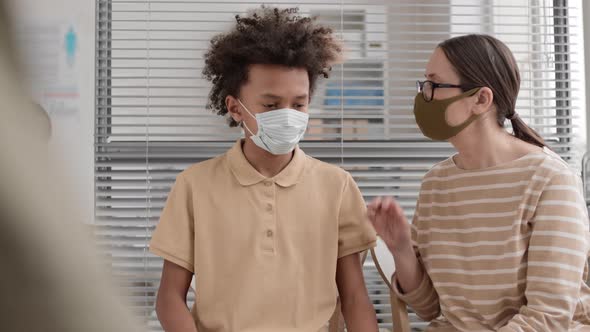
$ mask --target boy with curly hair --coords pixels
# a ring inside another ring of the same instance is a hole
[[[228,119],[231,127],[242,126],[246,137],[237,141],[225,154],[190,167],[178,175],[150,244],[150,251],[165,259],[156,310],[165,331],[220,332],[224,331],[275,332],[285,331],[298,332],[323,331],[334,310],[339,296],[348,331],[377,331],[376,317],[365,287],[359,253],[375,246],[375,232],[366,220],[365,202],[351,175],[339,168],[307,156],[297,145],[307,128],[309,101],[319,74],[327,77],[330,65],[339,60],[341,49],[331,30],[316,23],[314,19],[295,16],[296,10],[263,7],[245,16],[236,16],[237,23],[231,31],[214,37],[205,58],[204,76],[213,84],[207,107]],[[196,283],[196,303],[190,312],[186,306],[186,295],[194,273]]]

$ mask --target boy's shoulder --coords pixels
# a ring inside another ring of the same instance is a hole
[[[224,153],[215,157],[195,163],[191,165],[179,173],[178,177],[182,177],[186,179],[192,180],[207,179],[213,179],[222,170],[226,168],[226,153]]]
[[[307,160],[306,163],[307,163],[308,175],[309,175],[320,181],[325,181],[330,182],[345,183],[348,179],[348,177],[351,177],[350,173],[340,167],[336,165],[325,162],[310,156],[306,155]]]
[[[217,176],[226,176],[230,171],[227,159],[228,152],[209,159],[192,164],[180,173],[177,177],[182,177],[190,182],[198,181],[203,182],[213,181]],[[330,184],[345,184],[352,177],[349,172],[338,166],[315,158],[305,154],[305,173],[315,181]]]

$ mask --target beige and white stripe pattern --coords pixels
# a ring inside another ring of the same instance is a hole
[[[546,149],[541,153],[533,153],[511,162],[482,170],[469,171],[458,168],[450,158],[434,167],[424,178],[412,228],[415,250],[427,273],[419,288],[411,293],[398,295],[425,320],[437,319],[431,324],[429,331],[575,331],[590,330],[590,289],[586,285],[589,232],[588,216],[581,190],[581,181],[557,155]]]

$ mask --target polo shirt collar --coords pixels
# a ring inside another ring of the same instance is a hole
[[[243,140],[239,139],[227,153],[227,160],[230,168],[233,174],[242,186],[250,186],[269,179],[258,172],[248,161],[244,155],[242,147]],[[289,187],[298,183],[304,173],[307,157],[303,151],[297,146],[296,146],[293,157],[287,166],[278,174],[271,179],[279,185],[283,187]]]

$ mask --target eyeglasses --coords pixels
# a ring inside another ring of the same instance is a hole
[[[459,88],[464,91],[468,90],[468,86],[451,84],[441,83],[437,83],[427,80],[425,81],[417,81],[416,84],[417,92],[422,93],[424,100],[428,102],[432,101],[434,94],[435,88]]]

